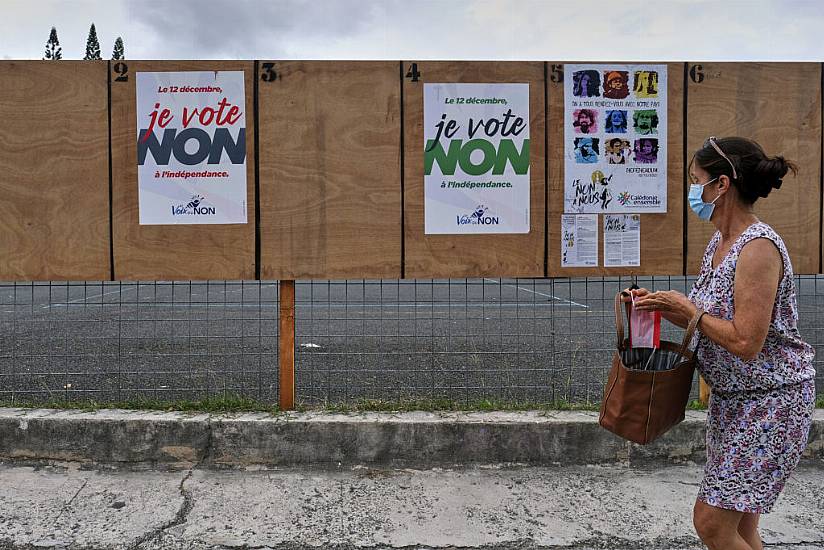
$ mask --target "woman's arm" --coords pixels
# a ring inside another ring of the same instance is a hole
[[[691,317],[687,317],[679,313],[662,311],[661,314],[662,317],[671,323],[681,328],[687,328]]]
[[[747,361],[754,359],[762,349],[769,329],[777,291],[783,269],[781,254],[771,240],[760,238],[749,242],[743,247],[736,265],[734,289],[735,314],[731,322],[704,315],[699,326],[703,334],[729,351]]]
[[[769,239],[759,238],[751,241],[743,247],[736,265],[734,292],[735,313],[731,322],[704,314],[699,324],[702,334],[744,360],[753,360],[763,347],[771,320],[775,298],[783,267],[781,256],[775,245]],[[690,320],[697,309],[684,295],[676,291],[663,291],[649,294],[635,300],[635,308],[662,311],[662,316],[683,327],[678,321]]]

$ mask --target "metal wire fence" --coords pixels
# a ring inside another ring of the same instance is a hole
[[[599,402],[615,343],[613,300],[615,293],[633,282],[627,278],[589,278],[581,279],[497,279],[300,281],[296,283],[296,400],[310,405],[348,403],[363,399],[397,400],[440,399],[466,403],[482,401],[543,403],[552,402],[591,403]],[[0,283],[0,402],[96,401],[115,402],[137,399],[190,400],[232,394],[274,404],[278,402],[278,286],[271,281],[156,282]],[[797,284],[801,334],[819,350],[824,344],[821,301],[824,297],[824,276],[797,276]],[[692,277],[639,277],[637,283],[648,288],[688,291]],[[661,337],[679,341],[684,331],[668,325]],[[818,390],[824,392],[824,372],[817,358]]]
[[[277,399],[277,284],[256,282],[159,282],[0,283],[0,402],[29,402],[86,400],[117,402],[140,398],[166,400],[193,399],[229,392],[268,401]]]

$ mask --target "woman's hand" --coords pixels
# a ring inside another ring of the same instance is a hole
[[[653,311],[660,311],[665,318],[670,319],[691,319],[697,310],[696,306],[690,302],[688,298],[683,294],[677,291],[670,290],[650,293],[640,296],[636,295],[634,302],[634,307],[640,310]]]
[[[640,310],[656,310],[660,311],[663,318],[672,323],[682,328],[686,328],[696,309],[683,294],[673,291],[669,291],[650,293],[649,289],[643,288],[628,289],[623,289],[621,299],[623,303],[632,302]],[[669,297],[668,303],[674,300],[682,304],[683,307],[679,308],[664,309],[661,305],[664,299],[661,295],[670,294],[676,295]],[[651,300],[644,306],[645,300]],[[682,310],[688,311],[688,313],[681,313]]]
[[[621,299],[623,303],[631,302],[638,299],[638,297],[645,296],[649,294],[648,290],[644,288],[637,288],[632,289],[628,288],[623,290],[621,294]]]

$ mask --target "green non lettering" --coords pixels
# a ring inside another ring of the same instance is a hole
[[[485,174],[491,170],[495,163],[496,159],[496,152],[493,144],[487,140],[479,139],[471,139],[461,149],[459,159],[459,163],[461,168],[466,174],[474,176]],[[473,164],[471,157],[472,153],[479,149],[483,154],[481,161],[477,164]]]
[[[425,175],[431,175],[433,166],[436,162],[442,175],[454,175],[458,165],[466,175],[477,176],[489,173],[500,175],[504,173],[507,164],[511,165],[515,174],[524,175],[528,173],[529,167],[529,154],[530,150],[529,139],[524,139],[520,152],[512,139],[502,139],[499,143],[497,150],[493,143],[484,139],[472,139],[465,143],[459,139],[450,141],[448,150],[444,149],[440,141],[428,140],[424,151]],[[479,150],[481,155],[477,162],[473,162],[472,154]]]
[[[443,147],[440,141],[428,140],[426,144],[424,157],[425,165],[425,175],[430,175],[432,170],[433,163],[436,161],[443,175],[454,175],[456,166],[462,143],[462,140],[451,140],[448,152],[444,151]]]
[[[500,142],[495,163],[493,170],[493,175],[500,175],[504,173],[507,161],[509,161],[516,175],[524,175],[528,173],[529,165],[530,139],[523,139],[523,144],[520,153],[511,139],[502,139]]]

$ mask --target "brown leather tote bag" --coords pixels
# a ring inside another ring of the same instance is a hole
[[[641,444],[650,443],[674,426],[684,420],[696,363],[688,347],[700,318],[700,310],[691,320],[684,336],[683,342],[679,344],[662,340],[659,349],[631,348],[629,340],[624,338],[624,326],[621,311],[621,292],[615,296],[615,307],[617,338],[617,349],[614,354],[600,410],[599,424],[606,429],[626,439]],[[627,316],[629,324],[629,304],[627,304]]]

